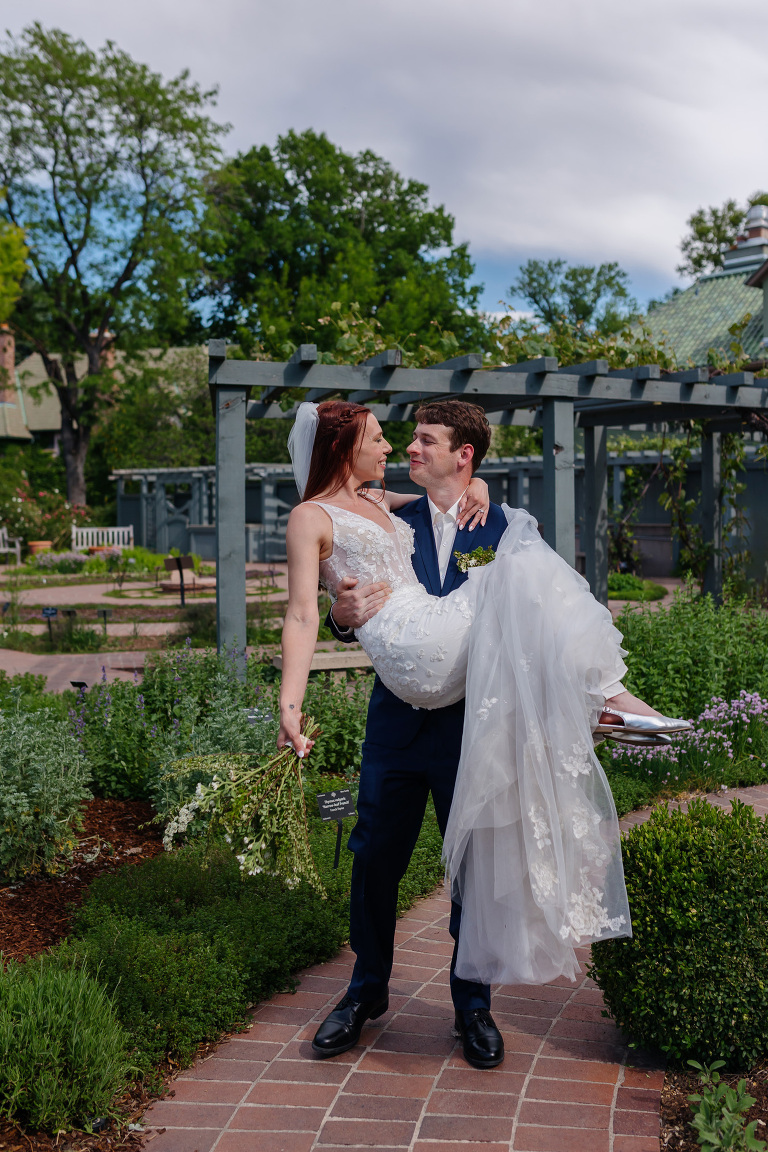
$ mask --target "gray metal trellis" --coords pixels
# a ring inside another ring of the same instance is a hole
[[[544,462],[544,539],[571,564],[575,564],[574,428],[585,428],[586,531],[584,544],[587,577],[598,600],[607,602],[607,477],[606,428],[688,419],[706,420],[702,452],[703,532],[713,546],[703,588],[719,597],[722,589],[722,511],[720,465],[722,432],[741,429],[748,411],[768,411],[768,384],[747,371],[710,379],[706,368],[664,374],[656,364],[612,371],[603,360],[563,367],[552,356],[506,367],[484,368],[480,354],[470,354],[425,369],[403,368],[399,350],[389,350],[360,365],[327,365],[318,363],[315,345],[301,345],[287,363],[227,359],[225,340],[209,342],[209,381],[216,419],[216,503],[218,647],[244,641],[245,633],[245,484],[245,416],[293,419],[296,407],[284,412],[279,402],[288,389],[306,388],[306,399],[317,401],[338,394],[369,406],[379,420],[408,420],[421,400],[457,397],[482,405],[491,423],[542,426]],[[261,389],[257,399],[251,399],[252,389]]]

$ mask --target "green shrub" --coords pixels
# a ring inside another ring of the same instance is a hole
[[[17,709],[22,712],[36,711],[47,709],[62,719],[66,717],[74,693],[58,693],[46,692],[46,677],[28,672],[10,676],[0,668],[0,710]]]
[[[710,596],[698,597],[690,584],[676,595],[672,605],[654,610],[626,608],[617,619],[617,627],[623,633],[629,671],[625,683],[629,689],[667,715],[691,718],[703,712],[713,696],[734,699],[742,689],[768,696],[768,614],[741,599],[731,598],[718,608]]]
[[[160,782],[167,765],[185,755],[205,755],[220,752],[250,751],[258,755],[275,741],[278,729],[264,709],[258,710],[259,688],[252,683],[243,683],[235,673],[233,658],[211,652],[195,653],[188,646],[149,659],[142,683],[107,681],[105,672],[101,681],[81,697],[74,715],[75,725],[92,768],[93,787],[101,795],[120,798],[151,798],[160,811],[167,811],[178,799],[179,789]],[[188,782],[192,792],[198,778]]]
[[[623,599],[635,601],[655,601],[664,597],[667,591],[665,587],[646,579],[641,578],[631,573],[622,573],[610,572],[608,576],[608,596],[613,599]]]
[[[675,1060],[696,1059],[705,1064],[721,1058],[732,1067],[752,1067],[768,1050],[765,1024],[768,1002],[768,827],[750,808],[736,801],[729,813],[696,799],[686,813],[657,808],[646,823],[634,829],[623,839],[623,857],[634,937],[593,944],[590,974],[602,990],[607,1007],[619,1027],[637,1043],[660,1048]]]
[[[0,961],[0,1117],[52,1132],[76,1126],[87,1126],[89,1121],[108,1112],[128,1070],[126,1034],[117,1021],[110,999],[102,985],[75,967],[55,966],[46,958],[37,958],[21,964],[11,961],[3,973]]]
[[[83,962],[114,997],[115,1009],[136,1048],[132,1057],[145,1073],[167,1055],[188,1063],[198,1043],[234,1026],[247,1006],[294,985],[293,975],[303,967],[331,958],[348,936],[352,855],[343,850],[338,870],[333,869],[337,824],[320,820],[312,794],[308,798],[312,850],[328,896],[324,900],[305,883],[290,889],[273,876],[243,877],[233,853],[223,845],[213,845],[208,851],[198,842],[138,866],[123,868],[94,882],[84,906],[76,913],[73,937],[57,950],[60,963]],[[431,803],[414,856],[401,886],[399,908],[403,912],[418,897],[432,891],[442,875],[440,837]],[[326,776],[318,790],[328,790]]]
[[[54,870],[58,856],[74,845],[74,829],[80,827],[80,806],[91,797],[86,787],[89,771],[76,738],[69,726],[48,710],[22,714],[19,710],[0,713],[0,876],[12,879],[45,870]]]
[[[85,932],[72,938],[58,948],[54,957],[60,965],[83,964],[111,996],[115,1011],[131,1040],[131,1062],[145,1074],[169,1055],[186,1064],[194,1058],[198,1044],[234,1027],[247,1008],[243,979],[228,939],[220,933],[210,936],[207,931],[156,931],[143,919],[120,916],[102,910]]]

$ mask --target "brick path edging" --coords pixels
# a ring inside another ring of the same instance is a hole
[[[332,1060],[315,1060],[309,1043],[318,1024],[346,989],[354,956],[347,947],[334,960],[305,970],[297,993],[278,995],[256,1008],[250,1030],[220,1045],[213,1055],[180,1076],[174,1083],[175,1095],[153,1104],[144,1118],[148,1128],[145,1147],[154,1152],[359,1152],[373,1148],[421,1152],[659,1152],[659,1098],[664,1078],[663,1068],[646,1054],[630,1051],[615,1025],[603,1016],[602,993],[586,976],[574,986],[564,978],[545,986],[495,987],[492,1012],[505,1037],[506,1059],[498,1069],[482,1072],[467,1066],[451,1033],[452,1013],[447,975],[452,946],[447,933],[448,901],[441,891],[420,902],[398,922],[389,1012],[364,1028],[360,1046]],[[738,796],[762,815],[768,813],[768,785],[709,796],[709,801],[723,807]],[[651,809],[631,814],[621,822],[625,829],[647,819]]]

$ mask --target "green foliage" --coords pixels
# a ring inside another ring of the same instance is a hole
[[[643,324],[626,324],[619,330],[603,334],[583,324],[575,325],[562,323],[543,328],[538,321],[516,318],[511,307],[508,314],[502,317],[491,333],[490,362],[514,364],[544,356],[554,356],[562,366],[598,359],[606,360],[610,368],[627,368],[648,364],[657,364],[662,368],[675,370],[678,366],[674,351],[663,341],[656,341],[650,329]]]
[[[364,739],[368,705],[374,677],[365,673],[350,673],[347,680],[336,681],[328,672],[310,678],[304,698],[303,710],[313,717],[320,729],[311,753],[312,768],[318,772],[348,777],[359,771],[362,743]],[[279,714],[278,702],[279,688],[275,688],[272,706],[276,716]]]
[[[724,1066],[724,1061],[716,1061],[706,1068],[694,1060],[688,1060],[689,1064],[698,1070],[701,1087],[700,1092],[688,1097],[689,1102],[697,1104],[691,1124],[698,1132],[698,1141],[704,1152],[723,1152],[728,1149],[737,1152],[760,1152],[766,1148],[765,1142],[755,1138],[757,1120],[744,1126],[744,1115],[757,1101],[746,1093],[746,1079],[741,1079],[735,1087],[722,1081],[717,1069]]]
[[[742,689],[768,695],[768,614],[752,607],[744,598],[730,597],[718,608],[710,596],[700,597],[689,582],[675,597],[671,605],[652,610],[626,608],[617,620],[617,626],[624,636],[624,646],[629,650],[627,687],[641,698],[651,701],[661,713],[672,716],[694,717],[706,710],[712,695],[734,700]]]
[[[768,954],[765,949],[766,889],[768,882],[768,828],[752,809],[735,800],[729,813],[700,800],[693,800],[687,812],[657,808],[646,823],[633,829],[622,841],[625,877],[632,916],[633,938],[593,944],[591,975],[601,989],[612,1018],[635,1042],[660,1048],[675,1060],[694,1058],[706,1063],[722,1058],[732,1067],[750,1067],[766,1053],[765,1018],[768,1007]]]
[[[648,748],[605,742],[599,754],[607,773],[617,806],[622,814],[630,809],[659,797],[685,792],[705,792],[762,783],[768,780],[768,702],[758,694],[743,691],[731,701],[714,698],[693,724],[692,729],[673,738],[671,744]]]
[[[531,307],[537,319],[551,329],[588,330],[607,336],[623,331],[636,316],[639,307],[629,291],[629,276],[614,262],[596,266],[568,265],[563,259],[543,260],[531,259],[521,266],[517,279],[509,290],[510,295],[522,296]]]
[[[336,822],[324,823],[317,813],[314,794],[329,787],[325,776],[308,788],[307,801],[312,851],[328,897],[324,899],[304,882],[291,889],[272,875],[243,876],[233,853],[224,845],[195,842],[179,850],[97,879],[76,918],[73,938],[58,950],[60,963],[83,962],[114,997],[115,1009],[136,1048],[131,1059],[146,1073],[167,1055],[187,1064],[194,1056],[197,1043],[233,1027],[249,1005],[295,985],[292,977],[301,968],[331,958],[347,937],[352,854],[344,850],[338,870],[332,869],[336,836]],[[400,889],[399,911],[404,911],[415,899],[432,891],[442,874],[441,839],[431,803],[414,854]]]
[[[0,878],[13,879],[43,871],[55,871],[59,857],[73,847],[75,829],[80,826],[80,806],[91,797],[85,786],[88,779],[88,769],[77,742],[68,725],[47,710],[21,714],[17,707],[0,713]]]
[[[102,985],[76,967],[57,967],[45,956],[21,964],[11,961],[4,970],[0,961],[0,1117],[49,1132],[89,1126],[91,1121],[108,1113],[128,1071],[126,1035],[116,1018],[112,1004]]]
[[[768,204],[768,194],[758,191],[751,196],[744,208],[731,198],[721,205],[697,209],[687,220],[689,231],[680,244],[683,260],[676,270],[683,276],[697,277],[702,274],[715,271],[723,266],[723,252],[735,243],[745,220],[748,208],[755,204]]]
[[[610,598],[637,601],[653,601],[663,598],[666,594],[666,588],[649,580],[645,580],[631,573],[615,572],[609,572],[608,579],[608,592]]]
[[[241,1020],[248,1003],[244,990],[244,982],[229,935],[212,931],[217,918],[199,916],[200,929],[175,930],[167,923],[164,930],[153,929],[150,916],[129,918],[100,909],[94,923],[84,918],[84,927],[57,950],[56,959],[62,964],[82,964],[111,997],[117,1016],[128,1033],[132,1046],[131,1061],[145,1075],[169,1055],[183,1064],[192,1062],[199,1042],[216,1039],[221,1032],[230,1030]]]
[[[219,222],[209,241],[210,282],[204,292],[213,299],[215,329],[247,344],[255,335],[270,353],[282,358],[284,346],[312,339],[325,352],[334,348],[333,332],[317,325],[318,317],[328,316],[335,301],[346,311],[358,306],[364,315],[375,315],[385,334],[396,342],[414,333],[417,341],[431,344],[431,322],[455,330],[462,346],[476,347],[483,341],[483,326],[476,314],[479,286],[471,284],[473,268],[466,246],[453,243],[453,220],[443,207],[430,207],[426,185],[401,177],[387,162],[368,150],[353,156],[335,145],[324,135],[308,130],[279,137],[273,149],[262,145],[232,159],[209,183]]]
[[[181,650],[172,650],[147,660],[143,682],[107,681],[105,677],[80,698],[72,719],[90,762],[94,789],[100,795],[128,798],[151,797],[158,811],[168,811],[186,794],[159,782],[168,765],[184,756],[248,752],[259,756],[276,736],[277,725],[270,726],[266,715],[253,712],[261,690],[253,672],[249,683],[243,683],[235,673],[234,658],[210,652],[194,653],[187,645]],[[201,777],[191,780],[192,790]]]
[[[185,72],[168,83],[109,42],[98,52],[60,31],[35,23],[7,41],[0,56],[0,183],[7,188],[4,216],[26,233],[30,268],[15,314],[16,323],[43,358],[47,373],[62,402],[62,449],[66,463],[68,495],[72,503],[85,504],[84,467],[92,428],[114,396],[115,380],[104,355],[116,335],[123,347],[155,344],[190,326],[185,287],[200,269],[200,227],[205,211],[200,175],[218,161],[221,129],[205,114],[215,95],[190,82]],[[85,355],[85,371],[77,362]]]
[[[68,706],[68,698],[58,693],[49,693],[45,691],[46,677],[28,672],[9,676],[5,670],[0,669],[0,709],[4,712],[11,709],[25,713],[44,709],[61,718],[66,718]]]
[[[20,537],[25,544],[32,540],[50,540],[55,551],[70,545],[72,524],[81,525],[89,522],[89,512],[85,506],[73,504],[58,490],[33,489],[28,478],[23,472],[15,474],[4,469],[0,473],[0,520],[8,529],[9,535]]]
[[[284,747],[267,758],[257,758],[247,753],[185,757],[170,766],[171,778],[186,778],[197,772],[210,782],[197,782],[194,797],[179,805],[165,829],[164,846],[170,850],[176,834],[184,835],[193,820],[204,823],[208,836],[221,834],[235,853],[242,872],[250,876],[265,873],[281,877],[288,887],[297,887],[302,879],[321,894],[325,892],[309,847],[307,817],[300,760],[291,747]],[[301,730],[308,739],[314,739],[318,729],[310,717],[304,717]]]
[[[0,218],[0,323],[6,323],[10,318],[21,291],[21,282],[26,271],[28,250],[26,245],[23,231],[16,226]],[[2,380],[2,387],[14,386],[10,380]]]

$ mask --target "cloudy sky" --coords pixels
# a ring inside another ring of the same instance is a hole
[[[681,282],[674,269],[686,218],[699,206],[747,196],[768,183],[764,111],[768,104],[768,4],[763,0],[471,0],[77,0],[0,0],[2,26],[16,33],[34,18],[98,45],[108,38],[168,76],[188,67],[195,80],[220,87],[217,115],[232,124],[229,151],[271,141],[285,129],[314,127],[351,152],[371,147],[406,175],[428,182],[432,196],[456,217],[456,239],[467,240],[485,286],[484,305],[493,310],[525,258],[558,256],[586,264],[617,260],[628,271],[641,302]]]

